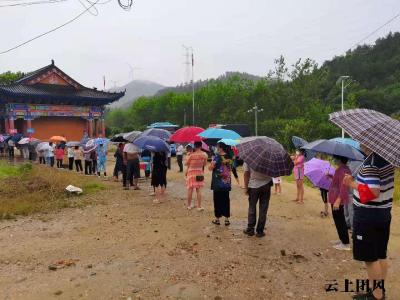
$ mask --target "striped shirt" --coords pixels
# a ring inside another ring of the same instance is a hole
[[[364,204],[360,202],[359,193],[357,189],[354,189],[353,196],[353,202],[355,206],[360,207],[369,208],[390,209],[392,206],[394,190],[394,180],[395,170],[393,166],[380,156],[372,152],[363,163],[357,175],[356,180],[358,184],[367,184],[369,188],[380,189],[380,194],[378,198]]]

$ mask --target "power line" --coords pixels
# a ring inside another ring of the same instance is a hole
[[[34,37],[26,41],[15,46],[4,51],[0,52],[0,55],[10,52],[31,42],[42,37],[55,31],[64,27],[69,24],[70,24],[79,18],[83,15],[88,11],[89,11],[91,7],[95,6],[100,0],[96,0],[98,1],[94,2],[87,8],[75,17],[72,19],[52,29]]]
[[[399,17],[400,17],[400,13],[399,13],[393,17],[382,25],[376,29],[372,32],[370,33],[358,42],[353,45],[350,49],[352,49],[362,43],[377,32],[384,27],[392,22]]]
[[[67,1],[69,0],[47,0],[43,1],[27,2],[26,2],[10,4],[2,5],[0,5],[0,8],[5,7],[9,7],[24,6],[28,6],[42,4],[53,4]]]

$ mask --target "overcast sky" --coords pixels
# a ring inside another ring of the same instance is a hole
[[[361,39],[400,12],[400,0],[134,0],[133,10],[126,12],[119,7],[116,0],[98,6],[99,16],[86,14],[73,23],[55,32],[7,54],[0,55],[0,71],[31,71],[49,64],[51,59],[69,75],[86,86],[103,88],[102,79],[106,75],[106,88],[112,87],[115,80],[119,86],[130,81],[130,65],[135,67],[134,78],[154,81],[166,85],[175,85],[183,82],[185,74],[185,59],[182,44],[193,46],[195,56],[195,80],[216,77],[227,71],[240,71],[263,76],[273,66],[273,59],[283,54],[291,64],[298,58],[312,57],[319,63],[343,53]],[[20,7],[0,7],[0,52],[32,37],[67,21],[84,10],[78,0],[69,0],[62,3]],[[365,41],[369,43],[391,31],[400,31],[400,17]],[[0,0],[0,5],[15,3],[4,0]]]

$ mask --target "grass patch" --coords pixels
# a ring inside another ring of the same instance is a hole
[[[38,212],[46,212],[68,207],[81,207],[89,204],[85,198],[77,197],[68,197],[64,188],[70,184],[83,188],[85,195],[97,192],[105,189],[104,184],[69,171],[63,171],[39,165],[24,164],[15,166],[0,162],[0,219],[10,219],[20,215],[27,215]]]

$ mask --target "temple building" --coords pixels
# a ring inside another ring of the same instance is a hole
[[[52,64],[27,74],[19,80],[9,85],[0,85],[0,132],[30,134],[36,138],[46,140],[55,135],[64,136],[70,141],[74,140],[79,141],[85,133],[90,137],[105,136],[105,123],[104,119],[105,105],[112,103],[123,96],[125,92],[111,93],[85,87],[70,77],[57,67],[52,59]]]

